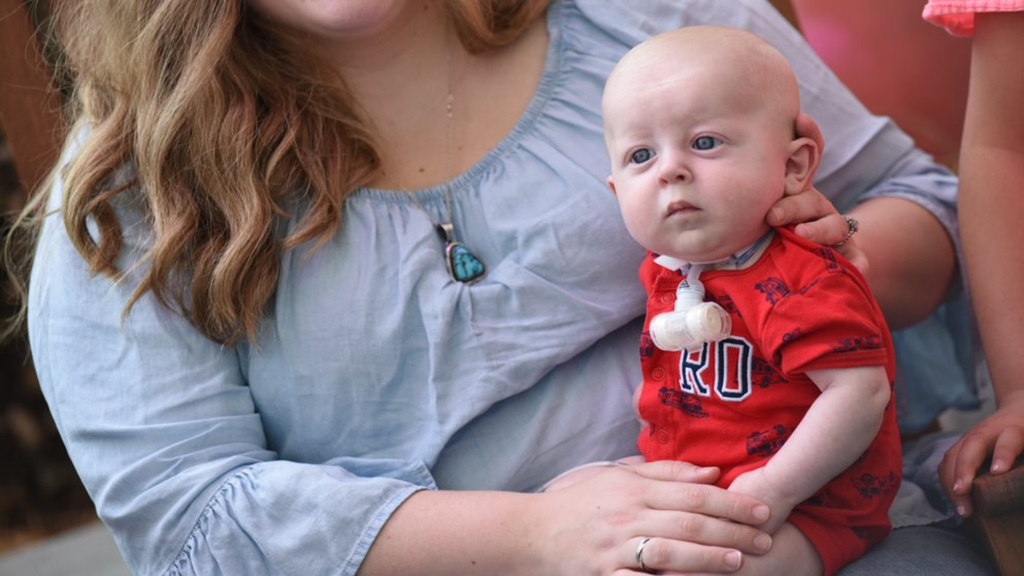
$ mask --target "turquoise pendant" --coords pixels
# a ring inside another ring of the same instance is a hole
[[[445,252],[447,268],[450,276],[455,281],[467,284],[471,284],[483,278],[486,273],[486,267],[483,262],[464,245],[454,239],[453,224],[448,223],[438,225],[439,232],[445,237]]]

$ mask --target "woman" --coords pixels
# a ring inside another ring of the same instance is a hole
[[[798,70],[808,113],[819,121],[829,143],[816,184],[835,204],[861,221],[860,245],[871,260],[871,283],[893,327],[916,322],[943,301],[954,274],[954,180],[886,119],[870,117],[766,2],[663,1],[627,5],[593,0],[510,2],[230,0],[204,3],[113,1],[64,4],[68,51],[78,86],[78,120],[66,167],[36,213],[51,210],[38,237],[27,319],[40,381],[77,468],[128,562],[137,573],[556,574],[734,570],[745,555],[763,552],[771,542],[756,526],[770,513],[762,504],[708,487],[717,471],[665,463],[613,468],[563,491],[526,495],[557,473],[580,463],[632,455],[638,427],[629,402],[639,377],[635,346],[645,298],[634,273],[644,251],[630,241],[608,191],[598,103],[605,76],[626,49],[659,31],[695,23],[749,28],[778,46]],[[848,237],[847,224],[821,196],[813,193],[779,204],[775,222],[812,220],[802,230],[814,241],[833,245]]]

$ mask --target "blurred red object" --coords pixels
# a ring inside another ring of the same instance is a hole
[[[923,0],[793,0],[805,37],[823,59],[874,113],[891,117],[917,141],[918,145],[952,168],[956,166],[967,94],[970,60],[970,40],[951,37],[943,30],[922,20]]]

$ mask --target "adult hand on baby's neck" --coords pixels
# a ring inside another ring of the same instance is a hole
[[[765,220],[770,226],[777,227],[795,225],[794,232],[805,239],[822,245],[834,247],[838,252],[857,267],[863,274],[867,275],[869,266],[867,255],[859,248],[854,238],[848,238],[849,226],[830,201],[817,189],[811,185],[800,191],[789,191],[769,210]],[[819,126],[809,115],[801,112],[796,119],[795,126],[796,136],[809,138],[817,143],[819,154],[824,152],[824,138]],[[813,182],[813,176],[807,180]]]

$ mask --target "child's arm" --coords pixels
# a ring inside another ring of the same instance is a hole
[[[1019,350],[1021,326],[1024,322],[1024,304],[1019,297],[1020,286],[1024,284],[1024,267],[1018,254],[1024,234],[1020,221],[1024,206],[1021,184],[1024,179],[1024,110],[1018,105],[1024,94],[1024,74],[1020,73],[1019,55],[1024,48],[1024,12],[977,13],[970,73],[970,95],[967,105],[960,159],[960,184],[961,228],[967,273],[998,410],[973,426],[947,453],[940,468],[940,479],[961,515],[972,513],[971,487],[979,470],[991,456],[990,472],[997,474],[1009,471],[1024,448],[1024,357]]]
[[[764,528],[771,534],[785,521],[793,507],[810,497],[829,481],[846,469],[861,456],[875,438],[881,426],[885,409],[890,399],[890,384],[884,367],[866,367],[809,371],[808,375],[822,391],[798,426],[783,446],[763,467],[737,477],[729,489],[759,498],[771,507],[772,516]]]

